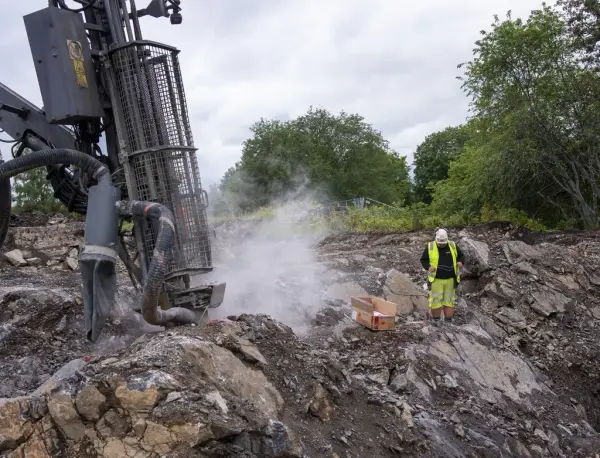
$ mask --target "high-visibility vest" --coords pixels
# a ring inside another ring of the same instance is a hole
[[[439,258],[439,253],[437,245],[435,241],[433,241],[428,243],[428,248],[429,262],[431,267],[434,267],[434,272],[428,272],[427,277],[428,281],[432,283],[435,279]],[[457,264],[457,249],[454,241],[449,241],[448,244],[449,245],[453,261],[453,265],[456,279],[459,284],[460,282],[460,273]]]

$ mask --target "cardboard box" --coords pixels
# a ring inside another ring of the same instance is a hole
[[[395,303],[383,300],[382,298],[370,297],[351,297],[352,315],[352,319],[356,322],[372,330],[394,330],[397,307]]]

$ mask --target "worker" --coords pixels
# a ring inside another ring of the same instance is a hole
[[[429,305],[434,325],[439,326],[441,322],[442,310],[445,323],[451,324],[456,300],[456,289],[460,281],[460,270],[463,266],[464,256],[454,241],[448,241],[448,232],[444,229],[437,229],[434,241],[429,242],[424,250],[420,260],[423,267],[428,271],[427,276],[429,287]]]

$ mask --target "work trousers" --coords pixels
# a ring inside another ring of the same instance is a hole
[[[455,281],[453,277],[449,279],[436,279],[431,283],[431,287],[429,293],[429,305],[430,309],[438,309],[442,307],[454,307],[456,299]]]

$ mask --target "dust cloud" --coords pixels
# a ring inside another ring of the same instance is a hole
[[[281,203],[274,210],[274,215],[259,221],[230,221],[214,224],[216,237],[213,241],[213,251],[215,259],[215,270],[209,275],[197,279],[203,281],[225,281],[227,285],[223,305],[209,311],[209,317],[213,319],[245,313],[268,315],[300,332],[307,326],[323,306],[324,275],[327,268],[316,260],[315,245],[329,233],[324,227],[308,224],[306,217],[311,199]]]

